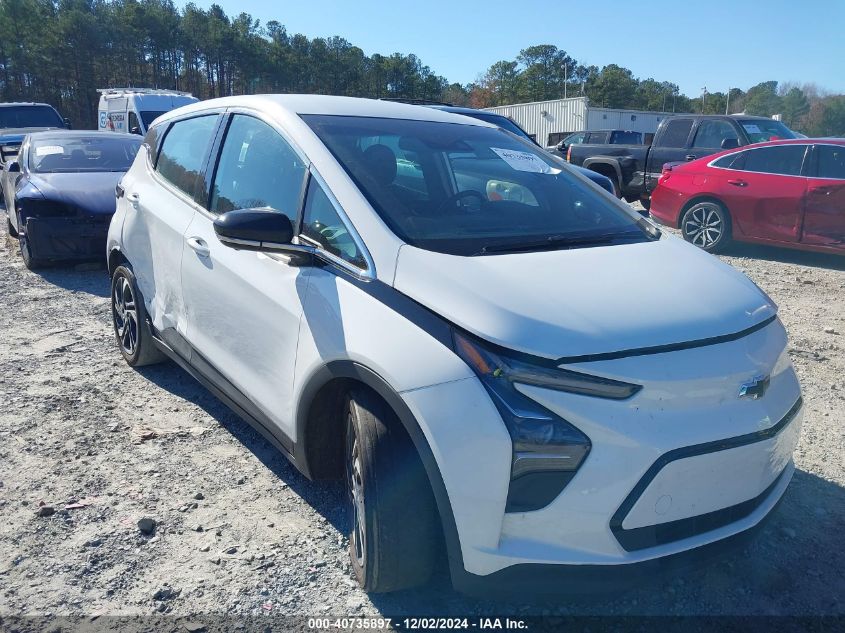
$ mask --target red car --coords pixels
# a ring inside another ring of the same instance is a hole
[[[660,223],[681,229],[686,240],[710,252],[719,251],[732,240],[759,243],[845,255],[845,139],[792,139],[767,142],[733,149],[686,163],[665,166],[651,199],[650,213]]]

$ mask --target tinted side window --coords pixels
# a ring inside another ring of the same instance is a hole
[[[817,145],[816,150],[818,157],[817,177],[822,178],[841,179],[845,179],[845,146],[821,145]]]
[[[340,217],[332,202],[316,179],[312,178],[308,190],[302,228],[302,234],[318,244],[326,251],[360,268],[367,269],[366,263],[346,225]]]
[[[225,137],[213,185],[209,208],[214,213],[222,213],[235,209],[268,207],[283,213],[295,223],[298,214],[306,167],[304,163],[280,134],[267,124],[256,118],[245,115],[235,115],[232,119]]]
[[[207,150],[212,139],[218,117],[214,114],[178,121],[172,125],[163,141],[156,165],[156,170],[166,179],[193,198],[197,199],[202,179],[201,174]]]
[[[721,148],[724,140],[730,138],[738,140],[738,136],[732,125],[728,122],[723,120],[704,120],[700,124],[696,133],[693,147],[700,148]]]
[[[640,132],[622,131],[614,131],[611,136],[610,143],[615,144],[630,144],[628,145],[642,144],[642,136]]]
[[[731,154],[714,161],[713,166],[723,168],[739,170],[743,169],[747,152],[739,152],[741,153]]]
[[[607,132],[591,132],[586,135],[584,142],[586,144],[603,144],[607,143],[608,137]]]
[[[661,147],[681,148],[686,147],[687,140],[693,123],[693,119],[671,119],[666,124],[664,131],[659,137],[657,145]]]
[[[143,143],[148,149],[150,160],[153,164],[155,164],[158,152],[158,144],[163,126],[159,125],[149,129],[144,139]]]
[[[804,156],[806,149],[806,145],[785,145],[756,149],[747,152],[744,169],[746,171],[785,175],[800,175]]]

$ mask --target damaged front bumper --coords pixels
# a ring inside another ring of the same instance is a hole
[[[111,215],[71,218],[45,218],[31,217],[26,220],[24,235],[28,242],[32,251],[38,259],[55,261],[99,259],[103,256]]]

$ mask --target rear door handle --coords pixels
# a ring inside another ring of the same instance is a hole
[[[729,179],[727,182],[732,185],[739,187],[746,187],[748,183],[745,181],[741,179]]]
[[[822,186],[820,187],[810,188],[811,193],[823,195],[828,196],[832,193],[832,187]]]
[[[196,252],[199,256],[204,257],[210,257],[210,249],[205,241],[198,237],[191,237],[186,240],[189,247]]]
[[[685,156],[686,161],[691,161],[696,159],[697,158],[696,155],[692,154],[689,154]]]
[[[132,206],[137,208],[140,202],[140,195],[137,193],[131,193],[126,196],[128,201],[129,201]]]

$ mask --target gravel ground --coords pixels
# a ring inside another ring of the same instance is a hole
[[[24,268],[15,245],[0,228],[0,562],[0,616],[48,614],[302,615],[403,614],[741,614],[842,615],[845,511],[843,428],[845,409],[845,259],[738,245],[723,259],[750,276],[775,299],[790,336],[790,350],[804,389],[806,409],[802,438],[795,457],[798,471],[779,508],[751,545],[736,556],[697,571],[652,578],[627,593],[549,602],[478,600],[454,593],[442,571],[420,591],[368,597],[351,578],[344,534],[346,520],[339,483],[309,483],[248,426],[174,364],[134,370],[125,365],[115,347],[109,317],[108,282],[103,268],[54,268],[35,274]]]

